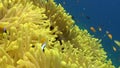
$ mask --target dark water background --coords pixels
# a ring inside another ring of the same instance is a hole
[[[120,67],[120,47],[115,44],[114,41],[115,40],[119,40],[120,42],[120,0],[54,0],[58,3],[62,4],[62,5],[65,9],[66,11],[72,15],[74,20],[75,20],[76,24],[79,25],[80,28],[85,29],[86,29],[93,35],[97,38],[102,39],[102,44],[104,48],[107,53],[108,57],[108,59],[111,59],[113,63],[116,67],[117,68],[118,68],[119,65]],[[106,36],[106,31],[108,31],[112,34],[113,38],[112,40],[108,38],[107,34]],[[91,26],[95,28],[96,30],[96,32],[95,33],[90,30],[90,28]],[[98,31],[98,27],[101,27],[102,28],[102,32]],[[116,51],[114,51],[112,47],[114,46],[116,49]]]

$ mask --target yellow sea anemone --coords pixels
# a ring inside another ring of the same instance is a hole
[[[68,14],[60,4],[58,5],[53,1],[55,0],[0,0],[0,25],[2,28],[0,28],[0,34],[1,32],[0,41],[0,67],[3,68],[115,68],[112,64],[111,60],[106,60],[107,56],[106,53],[102,47],[101,43],[100,45],[100,40],[96,38],[94,38],[89,34],[87,30],[83,30],[78,27],[71,18],[72,16]],[[5,32],[1,30],[3,30],[4,27],[6,30]],[[45,43],[45,47],[42,47],[44,44]]]

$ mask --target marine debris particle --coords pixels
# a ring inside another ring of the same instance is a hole
[[[109,34],[109,31],[106,31],[106,34]]]
[[[116,40],[114,40],[114,44],[115,42],[117,46],[118,45],[120,48],[120,41]]]
[[[112,46],[114,47],[112,47],[114,51],[118,50],[115,48],[117,47]]]
[[[97,28],[99,29],[97,30],[102,31],[102,28],[100,27]]]
[[[96,32],[95,28],[94,27],[90,27],[90,29],[92,32]]]

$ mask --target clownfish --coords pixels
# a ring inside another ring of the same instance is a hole
[[[5,27],[4,26],[0,26],[0,33],[4,33],[5,32],[6,34],[7,31]]]
[[[46,47],[46,42],[42,44],[41,48],[44,52],[45,45]]]
[[[41,38],[40,41],[41,44],[42,42],[41,49],[44,51],[45,46],[46,48],[47,43],[47,39],[45,38]]]

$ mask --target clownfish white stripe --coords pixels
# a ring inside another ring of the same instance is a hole
[[[42,44],[41,48],[43,51],[46,45],[46,42]]]

